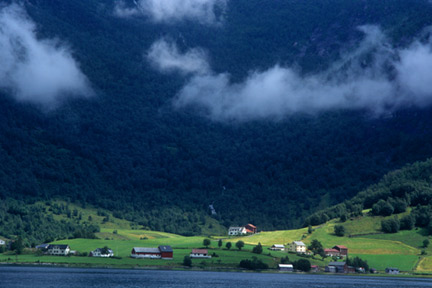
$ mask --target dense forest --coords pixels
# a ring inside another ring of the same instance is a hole
[[[354,217],[362,215],[364,209],[370,209],[369,213],[376,216],[397,216],[392,219],[383,220],[382,225],[382,231],[389,233],[394,233],[400,230],[410,230],[416,227],[422,227],[427,228],[429,235],[432,235],[432,158],[424,162],[417,162],[385,175],[377,184],[372,185],[351,199],[339,204],[317,212],[306,218],[304,225],[318,225],[331,219],[338,218],[343,222],[350,217]],[[397,217],[398,215],[407,211],[411,207],[410,214],[401,217]]]
[[[54,107],[45,107],[32,102],[16,100],[9,89],[0,89],[0,197],[3,204],[0,227],[0,235],[32,235],[51,220],[45,218],[43,211],[28,211],[25,206],[34,202],[61,199],[84,205],[89,204],[115,212],[116,216],[136,222],[143,228],[192,235],[202,233],[199,226],[204,216],[212,214],[208,205],[213,205],[217,214],[212,216],[225,226],[253,223],[264,230],[300,227],[311,213],[351,198],[389,172],[410,163],[432,157],[431,134],[432,114],[430,108],[408,107],[377,116],[366,109],[337,109],[316,113],[304,113],[244,121],[211,119],[198,107],[176,109],[173,100],[191,76],[158,72],[146,59],[147,52],[154,42],[163,37],[173,40],[183,52],[195,47],[204,47],[214,73],[229,73],[233,82],[241,82],[253,71],[267,70],[276,64],[297,67],[302,75],[324,70],[348,51],[354,50],[365,37],[357,28],[361,25],[380,25],[394,47],[407,47],[413,40],[423,37],[425,29],[432,24],[432,5],[427,1],[408,0],[364,1],[323,0],[319,1],[276,1],[266,0],[228,1],[218,26],[188,20],[172,23],[157,23],[145,17],[120,18],[112,14],[118,1],[86,0],[27,0],[20,3],[36,26],[37,38],[42,39],[57,39],[68,46],[94,90],[91,97],[66,99]],[[373,200],[364,193],[344,204],[348,214],[372,206]],[[69,237],[79,228],[64,223],[59,234]],[[33,224],[24,229],[19,222],[31,223],[34,212],[44,225]],[[332,208],[323,212],[330,218],[339,216]],[[122,1],[128,7],[133,7],[133,1]],[[312,215],[306,222],[316,224]],[[42,241],[45,236],[40,235],[33,238]],[[11,226],[4,223],[19,223]]]

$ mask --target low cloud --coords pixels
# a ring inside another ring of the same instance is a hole
[[[133,5],[127,5],[124,0],[121,0],[116,2],[114,10],[114,14],[119,17],[129,17],[139,15],[143,15],[148,17],[155,22],[163,22],[167,23],[180,21],[185,19],[198,21],[203,24],[218,24],[222,18],[223,12],[226,9],[228,0],[141,0],[133,1]]]
[[[174,99],[174,105],[179,108],[190,107],[200,108],[210,118],[217,121],[246,121],[260,119],[280,119],[295,114],[312,114],[339,109],[347,109],[366,110],[378,115],[391,112],[401,108],[410,106],[423,107],[432,103],[432,59],[431,44],[416,42],[405,49],[394,49],[381,30],[375,26],[363,26],[359,29],[365,33],[365,37],[356,50],[345,55],[328,69],[319,73],[303,75],[293,68],[276,65],[265,71],[252,71],[243,82],[233,84],[228,73],[216,74],[210,70],[206,73],[192,76]]]
[[[92,94],[87,78],[80,70],[78,63],[74,60],[68,47],[63,45],[58,40],[40,39],[36,36],[36,26],[26,13],[23,7],[16,4],[0,7],[0,89],[10,92],[17,100],[39,104],[50,107],[57,105],[63,99],[73,96],[88,96]]]
[[[129,6],[123,1],[117,1],[115,2],[114,11],[114,15],[121,18],[127,18],[139,15],[142,15],[138,2],[134,1],[134,5],[133,6]]]
[[[206,53],[201,49],[196,48],[190,50],[183,54],[178,49],[174,42],[170,42],[164,39],[161,39],[152,45],[147,54],[147,58],[155,68],[162,72],[178,72],[184,74],[198,74],[200,75],[209,73],[210,69],[208,62]]]

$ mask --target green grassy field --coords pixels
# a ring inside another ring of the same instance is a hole
[[[380,234],[379,227],[382,217],[363,216],[340,223],[336,220],[332,220],[323,225],[313,227],[313,231],[310,235],[307,228],[294,230],[263,232],[253,235],[241,237],[211,236],[211,243],[208,248],[210,254],[215,253],[219,256],[208,259],[193,259],[193,266],[198,267],[236,269],[241,260],[256,257],[269,265],[270,268],[276,268],[282,257],[288,256],[291,261],[302,259],[298,255],[285,252],[269,251],[272,244],[287,244],[296,240],[302,240],[307,246],[314,239],[319,240],[325,248],[330,248],[336,245],[344,245],[348,247],[350,257],[357,256],[368,261],[370,267],[383,271],[387,267],[396,267],[403,271],[425,273],[432,273],[432,250],[432,246],[427,248],[422,247],[423,240],[427,238],[424,230],[420,229],[400,232],[393,234]],[[188,237],[162,232],[133,229],[131,224],[119,219],[113,219],[111,224],[103,226],[97,235],[99,239],[73,239],[63,240],[52,242],[59,244],[68,244],[72,249],[82,253],[87,253],[97,248],[107,246],[112,249],[118,258],[112,259],[75,256],[64,257],[56,256],[37,255],[29,252],[19,256],[4,254],[0,254],[0,262],[41,263],[59,263],[84,266],[102,266],[130,268],[135,267],[152,267],[177,268],[182,267],[183,258],[195,248],[203,248],[203,240],[208,237],[200,236]],[[161,245],[171,245],[174,250],[174,260],[140,259],[132,259],[130,254],[133,247],[157,247]],[[318,256],[309,259],[312,265],[324,266],[333,259],[329,257],[323,259]],[[334,225],[344,225],[346,229],[346,237],[339,237],[334,234]],[[252,248],[259,243],[263,244],[263,254],[252,254]],[[235,243],[240,240],[245,241],[245,247],[240,251],[236,250]],[[91,210],[82,215],[94,216],[94,221],[103,221]],[[225,249],[226,242],[231,242],[233,247],[229,250]],[[219,238],[224,242],[222,248],[217,247]]]

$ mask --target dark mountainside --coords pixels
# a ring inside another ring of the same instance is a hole
[[[424,34],[424,29],[432,24],[432,5],[426,1],[337,1],[275,1],[265,0],[229,1],[221,25],[200,25],[189,19],[176,23],[154,23],[145,17],[120,18],[113,15],[115,1],[81,0],[26,0],[24,7],[37,26],[37,34],[41,39],[54,38],[67,43],[96,93],[89,99],[69,99],[54,109],[39,109],[36,105],[14,100],[6,90],[2,90],[0,101],[0,197],[5,200],[0,223],[7,223],[7,217],[25,217],[30,211],[17,211],[7,204],[13,198],[26,203],[57,198],[108,209],[115,212],[116,216],[135,221],[145,228],[189,235],[199,233],[203,215],[210,214],[208,205],[213,203],[217,213],[216,218],[225,226],[252,223],[265,230],[299,227],[314,212],[352,197],[390,171],[432,156],[432,116],[430,108],[408,107],[377,116],[365,109],[334,109],[311,115],[304,113],[244,121],[211,119],[205,116],[207,111],[198,107],[173,108],[172,101],[191,75],[160,73],[146,59],[145,55],[153,43],[162,37],[173,40],[182,52],[195,47],[206,49],[214,73],[230,72],[232,81],[241,82],[253,71],[263,71],[277,64],[301,68],[303,75],[326,69],[343,54],[353,50],[364,36],[356,27],[367,24],[380,25],[395,47],[405,47]],[[35,230],[28,225],[16,226],[16,234],[28,234]]]

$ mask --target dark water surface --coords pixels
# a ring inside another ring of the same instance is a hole
[[[49,287],[57,288],[84,287],[106,288],[117,287],[195,287],[231,287],[235,288],[250,287],[262,287],[266,288],[279,287],[297,287],[301,288],[324,287],[390,287],[394,288],[405,287],[432,287],[432,279],[376,277],[366,277],[327,275],[279,274],[220,272],[169,271],[101,269],[35,267],[17,267],[5,266],[0,268],[0,288],[28,287],[32,288]]]

